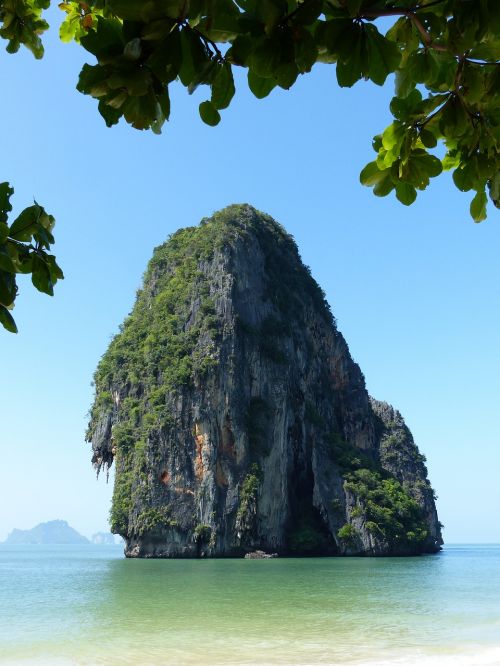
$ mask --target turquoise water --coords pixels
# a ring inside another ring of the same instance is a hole
[[[453,546],[434,556],[380,559],[354,558],[168,561],[123,559],[120,547],[94,546],[64,547],[12,547],[0,546],[0,664],[164,665],[169,664],[325,664],[352,665],[451,664],[480,666],[500,664],[500,546]]]

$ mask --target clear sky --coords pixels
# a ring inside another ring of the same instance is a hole
[[[361,81],[351,91],[337,88],[334,67],[318,66],[288,91],[274,91],[266,101],[253,99],[241,75],[237,80],[237,95],[218,128],[207,128],[198,118],[197,104],[207,97],[202,89],[190,98],[180,84],[173,89],[172,117],[161,137],[139,132],[124,124],[109,130],[98,114],[96,101],[75,91],[77,77],[86,54],[76,46],[59,44],[55,28],[46,39],[46,57],[38,63],[29,53],[0,54],[3,97],[0,113],[2,128],[2,179],[15,185],[14,207],[18,212],[35,197],[57,218],[55,253],[66,274],[53,299],[38,293],[23,279],[14,315],[21,332],[16,336],[0,332],[1,383],[0,541],[15,527],[28,528],[41,521],[62,518],[86,535],[106,529],[112,487],[92,471],[89,446],[84,441],[86,415],[92,400],[91,376],[113,333],[130,309],[152,250],[177,228],[194,224],[230,202],[247,202],[272,215],[294,235],[304,260],[323,287],[355,360],[361,365],[371,395],[392,403],[402,412],[428,462],[431,481],[438,494],[438,510],[447,542],[500,542],[500,445],[499,411],[500,399],[500,310],[499,213],[491,207],[488,220],[476,226],[468,215],[469,196],[457,192],[448,176],[439,179],[408,209],[391,197],[380,200],[358,183],[359,170],[372,158],[371,137],[390,122],[387,104],[392,94],[391,83],[382,89]]]

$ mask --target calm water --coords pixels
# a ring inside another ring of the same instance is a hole
[[[0,547],[0,664],[133,664],[137,666],[176,664],[279,664],[398,665],[402,664],[500,665],[500,546],[473,546],[448,547],[440,555],[415,558],[373,559],[307,559],[180,561],[123,560],[120,547],[92,546],[66,547]]]

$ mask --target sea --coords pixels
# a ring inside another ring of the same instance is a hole
[[[500,545],[448,545],[437,555],[403,558],[282,558],[263,560],[228,559],[210,560],[126,560],[120,546],[0,546],[0,665],[132,665],[136,666],[238,664],[272,665],[423,666],[500,666]]]

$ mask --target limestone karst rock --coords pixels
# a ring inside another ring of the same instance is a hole
[[[95,374],[96,393],[87,436],[93,447],[93,462],[98,470],[116,463],[111,529],[125,538],[128,557],[242,556],[251,551],[301,555],[355,554],[386,555],[437,552],[443,540],[424,461],[399,413],[386,404],[370,399],[359,367],[353,361],[321,290],[302,263],[293,239],[274,220],[247,205],[230,206],[195,227],[181,229],[154,252],[132,311],[104,355]]]
[[[71,545],[88,544],[89,542],[87,538],[80,534],[65,521],[58,519],[38,524],[34,527],[26,530],[14,529],[8,536],[5,543],[12,545]]]

